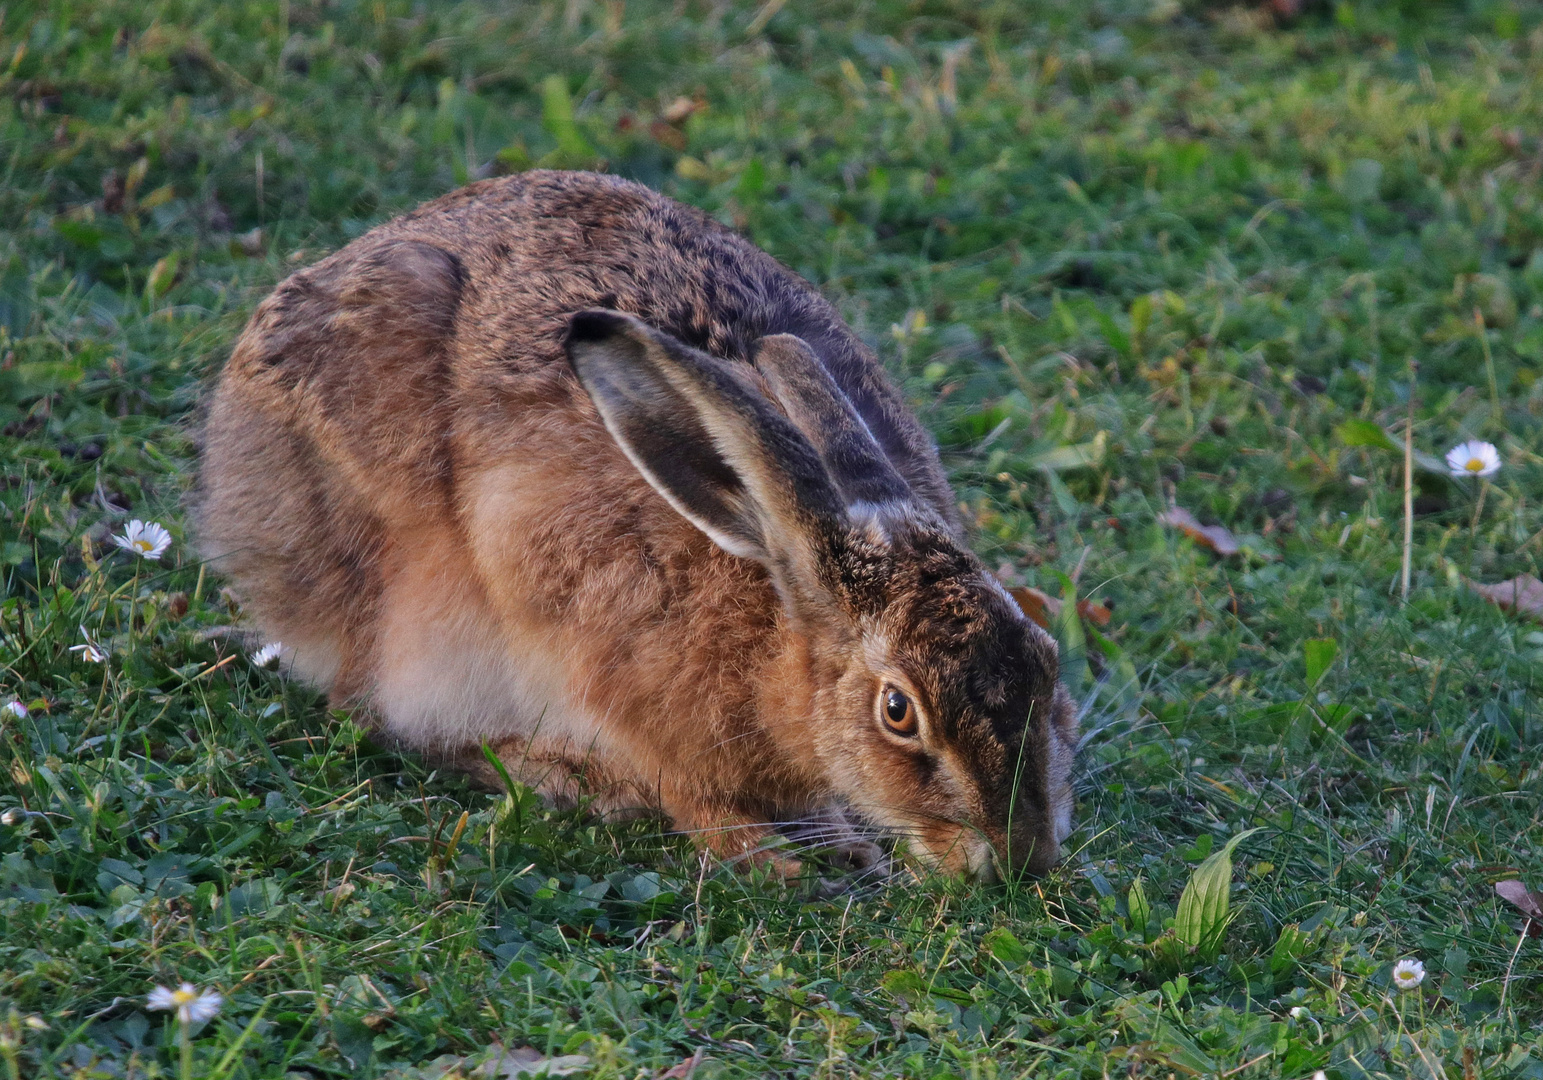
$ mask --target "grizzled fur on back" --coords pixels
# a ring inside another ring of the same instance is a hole
[[[603,812],[661,811],[716,852],[761,858],[769,822],[853,815],[902,836],[928,860],[982,874],[992,857],[1046,867],[1069,820],[1070,709],[1055,681],[1056,651],[964,548],[954,502],[931,441],[872,355],[815,289],[730,230],[637,184],[594,174],[534,172],[463,188],[384,225],[279,285],[252,316],[209,402],[196,506],[201,542],[264,635],[284,643],[287,669],[368,714],[387,735],[478,771],[482,744],[491,745],[514,773],[559,802],[585,795]],[[916,705],[916,730],[896,734],[875,711],[892,690]]]

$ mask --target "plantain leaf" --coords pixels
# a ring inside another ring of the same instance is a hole
[[[1222,936],[1229,921],[1232,863],[1231,854],[1241,841],[1259,829],[1251,828],[1235,835],[1218,851],[1209,856],[1195,871],[1180,898],[1173,929],[1180,942],[1199,953],[1207,962],[1219,955]]]
[[[1028,961],[1030,956],[1029,951],[1014,934],[1003,926],[989,932],[982,940],[982,944],[995,959],[1011,967],[1020,967]]]
[[[573,102],[565,78],[557,74],[546,76],[541,85],[543,127],[559,142],[557,150],[542,161],[544,165],[574,168],[593,162],[598,155],[580,130],[575,119]]]
[[[1333,664],[1338,652],[1337,640],[1333,638],[1316,638],[1303,641],[1303,648],[1307,683],[1310,688],[1315,687]]]
[[[1279,977],[1289,974],[1313,944],[1312,935],[1301,930],[1298,924],[1293,923],[1283,927],[1273,950],[1269,963],[1270,971],[1274,976]]]
[[[905,1007],[911,1009],[919,1008],[927,997],[927,986],[916,972],[908,970],[892,970],[884,975],[880,981],[882,988]]]
[[[1151,917],[1151,905],[1145,893],[1141,876],[1138,874],[1129,887],[1127,898],[1127,902],[1132,928],[1141,934],[1144,941],[1150,940],[1148,928]]]
[[[1361,419],[1349,419],[1337,426],[1333,432],[1344,445],[1351,447],[1371,447],[1397,451],[1403,448],[1381,426],[1369,420]]]

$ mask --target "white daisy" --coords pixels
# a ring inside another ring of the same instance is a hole
[[[281,657],[283,649],[282,642],[274,641],[266,644],[252,654],[250,658],[252,665],[261,668],[266,668],[276,663]]]
[[[27,816],[26,811],[19,809],[21,808],[11,807],[0,813],[0,825],[7,827],[11,827],[23,820]]]
[[[1289,1015],[1291,1019],[1301,1021],[1311,1019],[1310,1011],[1304,1006],[1294,1006],[1289,1011]]]
[[[122,535],[113,535],[111,539],[117,546],[149,560],[157,561],[171,543],[171,537],[168,531],[158,523],[135,519],[130,521]]]
[[[83,659],[93,663],[105,663],[108,653],[105,647],[94,641],[88,631],[82,625],[80,628],[82,636],[86,641],[82,644],[70,647],[69,651],[81,653]]]
[[[28,718],[29,714],[27,707],[18,700],[13,700],[3,707],[4,712],[17,719],[23,720]]]
[[[1399,990],[1407,992],[1415,989],[1423,982],[1426,973],[1422,962],[1409,958],[1397,962],[1394,966],[1392,973],[1392,978],[1395,985]]]
[[[1496,447],[1490,443],[1477,440],[1470,440],[1454,447],[1446,454],[1446,462],[1452,475],[1458,477],[1471,476],[1486,477],[1500,470],[1501,462]]]
[[[215,991],[201,991],[191,983],[183,982],[176,991],[160,986],[154,987],[147,999],[147,1007],[152,1010],[168,1011],[175,1010],[179,1022],[185,1025],[199,1024],[211,1019],[218,1014],[224,999]]]

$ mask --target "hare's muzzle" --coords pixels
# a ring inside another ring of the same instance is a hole
[[[991,842],[984,844],[987,855],[984,864],[972,864],[970,868],[971,876],[981,881],[1014,880],[1026,877],[1042,877],[1048,874],[1061,859],[1061,850],[1050,828],[1039,827],[1038,823],[1024,822],[1009,830],[992,830]]]

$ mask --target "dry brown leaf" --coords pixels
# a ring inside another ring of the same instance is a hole
[[[1084,621],[1090,622],[1100,628],[1107,627],[1112,617],[1112,609],[1105,604],[1091,600],[1079,600],[1077,611]]]
[[[1059,617],[1063,605],[1062,601],[1036,588],[1024,586],[1008,589],[1009,594],[1015,599],[1026,616],[1043,628],[1049,629],[1052,622]],[[1078,601],[1077,612],[1082,619],[1100,628],[1107,627],[1112,617],[1112,610],[1103,603],[1085,599]]]
[[[673,125],[679,124],[704,107],[704,103],[685,96],[678,96],[664,109],[661,115],[665,121]]]
[[[1028,618],[1042,627],[1048,629],[1053,619],[1059,615],[1061,602],[1038,589],[1026,586],[1013,588],[1007,590]]]
[[[684,1060],[667,1070],[658,1074],[657,1080],[690,1080],[703,1059],[705,1051],[699,1047],[691,1057]]]
[[[589,1065],[589,1058],[584,1055],[566,1055],[547,1057],[533,1047],[526,1046],[500,1053],[481,1068],[482,1075],[492,1080],[531,1080],[540,1077],[561,1077],[578,1071]]]
[[[1524,574],[1507,581],[1489,585],[1469,580],[1468,585],[1481,596],[1505,610],[1543,620],[1543,581],[1529,574]]]
[[[1531,919],[1543,919],[1543,893],[1529,891],[1521,881],[1513,879],[1496,883],[1495,890],[1498,895],[1519,909]]]
[[[468,1056],[442,1055],[425,1064],[392,1069],[383,1074],[382,1080],[539,1080],[567,1076],[589,1067],[590,1059],[584,1055],[565,1055],[548,1057],[534,1047],[524,1046],[509,1051],[494,1041],[484,1052]]]
[[[1240,550],[1240,545],[1231,532],[1223,526],[1204,526],[1188,510],[1175,506],[1157,517],[1159,522],[1176,528],[1202,545],[1223,556],[1236,555]]]

